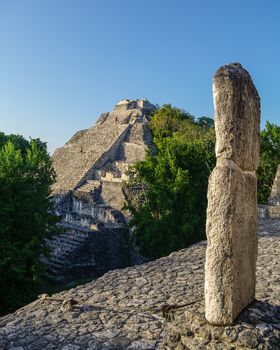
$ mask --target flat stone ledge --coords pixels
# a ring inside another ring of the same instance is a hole
[[[279,276],[279,259],[280,237],[267,235],[259,238],[259,253],[257,275],[257,302],[242,314],[234,326],[226,327],[217,327],[208,325],[204,318],[203,290],[204,286],[204,270],[206,242],[201,242],[181,251],[175,252],[167,257],[145,264],[120,270],[111,271],[95,281],[49,297],[44,295],[37,300],[12,314],[0,318],[0,350],[37,350],[43,348],[47,350],[90,350],[155,349],[251,349],[278,349],[280,321],[279,298],[280,293]]]

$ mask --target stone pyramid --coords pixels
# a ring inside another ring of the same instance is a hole
[[[53,156],[53,162],[57,177],[56,183],[53,187],[53,193],[58,194],[77,189],[86,184],[86,180],[108,180],[111,172],[112,179],[122,178],[124,168],[129,164],[144,158],[145,154],[145,150],[151,141],[150,134],[148,127],[149,115],[156,108],[146,100],[122,100],[117,104],[112,112],[108,113],[102,113],[95,125],[86,130],[78,131],[63,147],[56,150]]]
[[[64,281],[77,278],[100,275],[108,270],[126,266],[130,264],[129,258],[128,235],[127,219],[122,211],[125,201],[123,190],[123,183],[127,178],[127,169],[137,161],[144,159],[146,151],[151,143],[151,135],[148,124],[151,115],[157,108],[146,100],[121,100],[110,113],[102,113],[96,123],[88,129],[77,132],[63,147],[56,150],[53,156],[53,163],[57,176],[57,180],[53,187],[53,197],[56,204],[56,213],[62,217],[61,226],[66,230],[63,234],[48,243],[51,249],[51,257],[45,261],[50,278],[59,281]]]

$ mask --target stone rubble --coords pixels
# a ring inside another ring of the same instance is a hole
[[[279,253],[280,249],[280,235],[266,233],[259,238],[259,252],[257,268],[256,300],[238,318],[234,325],[219,327],[209,325],[204,316],[204,269],[206,242],[202,242],[155,261],[121,270],[115,270],[107,273],[93,282],[51,296],[43,295],[37,300],[12,314],[0,318],[0,350],[36,350],[44,348],[46,350],[102,350],[142,349],[211,350],[257,349],[262,350],[279,350],[280,338],[280,309],[279,305],[280,293],[279,273],[280,269]]]

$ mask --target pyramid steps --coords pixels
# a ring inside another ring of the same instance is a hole
[[[77,231],[71,230],[65,233],[64,233],[53,239],[48,241],[47,244],[50,249],[50,255],[48,259],[41,259],[45,261],[46,268],[46,272],[48,277],[56,281],[62,279],[65,273],[71,264],[71,258],[78,254],[80,250],[82,245],[86,243],[88,239],[90,233],[86,231]]]
[[[101,183],[100,181],[96,180],[87,180],[85,184],[79,187],[77,190],[85,192],[94,192],[96,190],[100,189]]]

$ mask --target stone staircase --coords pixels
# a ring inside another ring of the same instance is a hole
[[[84,178],[88,172],[98,161],[101,157],[105,155],[109,156],[122,140],[130,126],[129,124],[111,123],[109,120],[100,125],[91,127],[75,142],[68,143],[63,147],[56,150],[52,158],[55,171],[57,175],[56,182],[53,186],[53,194],[55,194],[61,190],[70,190],[79,184],[80,180]]]
[[[98,180],[87,180],[86,183],[78,188],[79,191],[88,192],[93,192],[100,189],[101,185],[101,182]]]
[[[93,278],[100,276],[111,269],[126,267],[130,262],[128,240],[129,232],[126,227],[118,226],[112,224],[104,225],[98,225],[93,229],[91,229],[77,225],[63,222],[61,226],[68,230],[51,240],[47,241],[47,245],[50,249],[50,253],[48,257],[41,257],[41,261],[45,264],[46,277],[53,282],[60,284],[79,279],[92,277]]]
[[[64,278],[65,272],[72,266],[71,260],[77,255],[78,255],[81,248],[87,241],[90,233],[87,229],[82,230],[79,226],[79,230],[75,230],[76,226],[69,224],[64,224],[63,226],[74,230],[69,230],[65,233],[60,234],[59,236],[54,239],[48,241],[47,244],[48,248],[50,248],[51,252],[49,259],[43,258],[42,259],[45,264],[46,268],[46,274],[54,281],[58,282]]]

